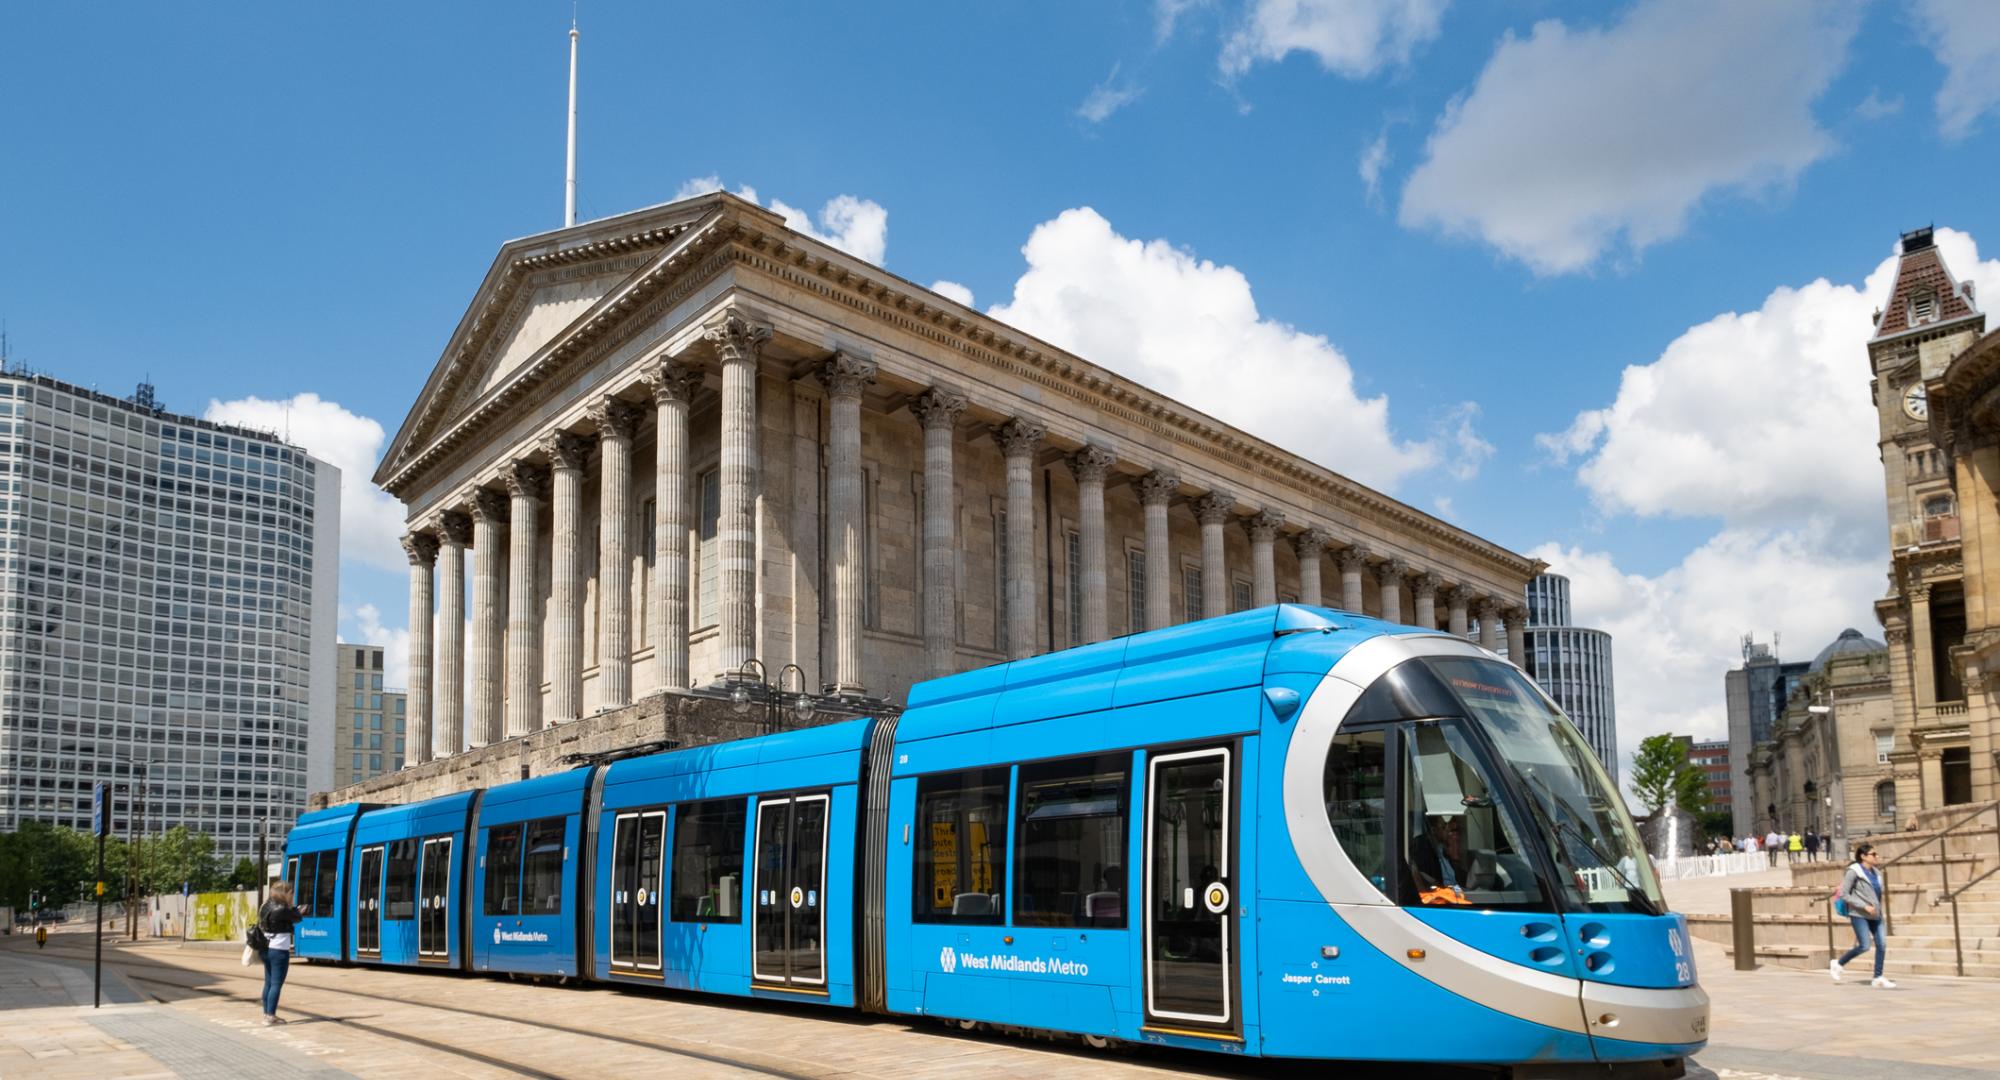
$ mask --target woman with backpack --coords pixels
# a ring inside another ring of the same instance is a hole
[[[265,976],[262,1003],[265,1025],[283,1024],[276,1014],[280,994],[288,972],[293,942],[292,929],[305,915],[304,910],[294,905],[292,884],[280,880],[271,886],[270,899],[261,907],[256,927],[266,939],[265,946],[260,950]]]
[[[1856,846],[1854,862],[1847,868],[1835,900],[1837,910],[1849,917],[1857,938],[1857,944],[1843,955],[1830,962],[1829,972],[1835,982],[1841,982],[1843,966],[1872,946],[1875,952],[1871,986],[1882,989],[1894,989],[1898,985],[1884,976],[1885,944],[1882,934],[1886,897],[1879,871],[1881,858],[1872,843],[1863,843]]]

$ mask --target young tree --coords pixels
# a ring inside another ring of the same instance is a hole
[[[244,857],[236,863],[226,883],[230,888],[240,890],[257,888],[259,884],[260,872],[257,864],[252,858]]]
[[[148,894],[179,893],[184,885],[194,891],[208,891],[221,882],[222,875],[215,859],[213,838],[204,833],[192,832],[184,826],[176,826],[146,840],[142,851],[141,888]]]
[[[1697,814],[1706,809],[1708,801],[1705,776],[1688,760],[1686,748],[1667,733],[1644,738],[1633,758],[1631,791],[1647,809],[1649,815],[1657,813],[1671,801],[1680,809]]]

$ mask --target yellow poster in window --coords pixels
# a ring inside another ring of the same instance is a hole
[[[955,824],[949,820],[932,822],[930,827],[933,880],[933,910],[951,911],[957,891],[958,844]]]
[[[993,893],[998,891],[994,881],[994,866],[988,844],[987,828],[984,822],[974,821],[969,823],[971,891],[979,893]]]

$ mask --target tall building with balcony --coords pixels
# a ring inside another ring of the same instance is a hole
[[[128,812],[142,833],[180,825],[214,836],[217,855],[232,860],[256,855],[260,822],[278,836],[304,806],[308,793],[331,785],[339,503],[339,471],[269,433],[168,413],[155,403],[150,385],[123,400],[37,374],[0,371],[0,832],[30,820],[86,828],[96,782],[120,784],[118,827],[124,832]]]
[[[334,784],[344,786],[400,769],[405,764],[406,736],[406,691],[385,686],[383,645],[340,643],[337,649],[339,664],[336,676],[336,719],[333,746]]]
[[[1572,719],[1614,779],[1619,775],[1611,641],[1610,635],[1600,630],[1571,626],[1570,580],[1561,574],[1541,573],[1527,583],[1523,667]]]

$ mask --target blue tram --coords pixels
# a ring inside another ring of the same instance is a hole
[[[1464,640],[1336,611],[1285,604],[936,679],[915,687],[903,714],[639,757],[393,809],[335,808],[302,817],[287,843],[287,870],[300,892],[341,906],[304,924],[335,927],[324,940],[300,935],[301,956],[554,976],[787,1000],[1083,1037],[1285,1057],[1523,1064],[1601,1063],[1667,1076],[1705,1042],[1709,1004],[1697,983],[1683,918],[1670,913],[1618,793],[1574,728],[1518,669]]]

